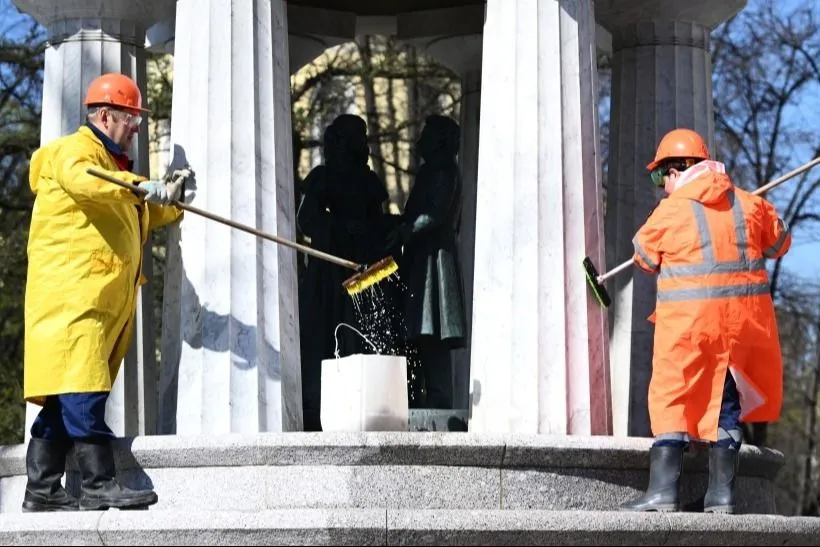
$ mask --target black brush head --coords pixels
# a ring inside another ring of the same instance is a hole
[[[608,308],[611,304],[611,299],[605,287],[597,281],[599,276],[597,270],[589,257],[585,257],[583,261],[583,265],[586,278],[587,284],[595,297],[604,308]]]

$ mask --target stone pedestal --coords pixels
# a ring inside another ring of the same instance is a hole
[[[88,84],[103,73],[114,72],[128,75],[138,83],[145,103],[146,68],[144,44],[146,28],[173,11],[175,2],[171,0],[77,0],[70,2],[58,0],[13,0],[20,9],[32,15],[48,29],[49,44],[45,56],[41,135],[43,144],[76,130],[85,120],[86,109],[82,104]],[[155,432],[156,405],[152,404],[156,391],[156,364],[154,355],[151,284],[141,287],[138,308],[138,318],[132,345],[114,385],[106,412],[106,420],[117,435],[137,435]],[[146,123],[128,153],[134,161],[134,172],[148,175],[148,141]],[[28,404],[26,414],[26,437],[40,407]],[[149,240],[143,266],[146,276],[150,278],[152,264]]]
[[[652,545],[649,541],[628,542],[618,531],[629,514],[617,511],[618,505],[641,494],[647,486],[650,439],[529,434],[462,434],[423,432],[292,433],[288,434],[173,436],[146,436],[115,443],[115,457],[120,480],[126,485],[139,488],[151,483],[160,501],[148,511],[108,511],[101,514],[143,514],[143,526],[172,515],[191,520],[195,514],[217,517],[229,514],[249,516],[267,511],[333,509],[351,511],[369,508],[382,510],[382,526],[386,510],[437,512],[430,525],[451,511],[516,513],[520,526],[526,524],[531,511],[571,512],[575,519],[565,525],[583,530],[579,518],[598,519],[603,536],[597,541],[535,541],[491,542],[495,545],[608,544]],[[725,534],[728,521],[743,519],[762,521],[762,528],[772,529],[776,512],[775,477],[784,464],[783,453],[746,444],[741,448],[735,490],[736,516],[726,517],[690,512],[676,514],[711,523],[715,530]],[[8,519],[20,513],[25,481],[25,445],[0,448],[0,542],[8,545]],[[708,481],[708,451],[686,453],[679,490],[681,505],[688,505],[703,495]],[[80,489],[74,457],[68,457],[69,490]],[[709,542],[702,535],[695,544],[724,545],[726,541]],[[635,514],[645,525],[653,513]],[[665,515],[663,535],[669,535],[670,523]],[[32,526],[42,527],[46,520],[30,520]],[[241,528],[242,516],[234,521],[233,528]],[[200,544],[192,536],[185,544]],[[77,518],[86,512],[72,514],[75,527]],[[702,529],[692,527],[689,532],[703,533]],[[780,517],[796,525],[795,518]]]
[[[651,184],[645,167],[654,157],[657,145],[664,134],[675,127],[692,128],[706,138],[711,151],[714,143],[714,122],[711,79],[712,69],[708,48],[710,29],[742,7],[746,0],[680,2],[635,0],[623,2],[595,2],[598,19],[612,34],[613,55],[609,174],[606,227],[607,231],[606,264],[600,263],[597,269],[604,271],[631,258],[633,253],[632,238],[662,195]],[[647,319],[655,307],[655,278],[636,269],[613,278],[607,284],[613,303],[611,309],[611,366],[614,431],[616,435],[651,435],[647,406],[647,393],[651,372],[654,326]]]
[[[735,489],[736,515],[726,516],[698,512],[628,513],[617,510],[618,505],[642,493],[648,481],[648,440],[537,435],[469,435],[426,433],[302,434],[209,436],[147,436],[114,444],[119,476],[126,485],[152,485],[160,500],[147,511],[60,512],[34,515],[20,513],[25,481],[25,448],[22,444],[0,450],[0,542],[4,545],[217,545],[661,545],[671,542],[684,545],[816,545],[820,536],[820,518],[776,515],[774,476],[785,461],[781,453],[746,445],[741,448]],[[698,499],[707,487],[708,454],[684,457],[680,494],[682,505]],[[69,458],[69,475],[78,475]]]
[[[301,430],[301,392],[295,251],[186,212],[185,218],[169,232],[165,293],[161,390],[161,432],[182,434]],[[196,173],[194,206],[293,241],[294,225],[287,23],[284,0],[250,0],[246,2],[181,0],[177,4],[172,132],[172,168],[189,163]]]
[[[587,289],[581,262],[586,254],[599,263],[603,260],[603,225],[596,110],[595,27],[591,1],[488,0],[484,30],[480,138],[479,150],[473,298],[470,431],[575,434],[608,434],[611,430],[606,316]]]

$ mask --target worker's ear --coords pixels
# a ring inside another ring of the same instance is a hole
[[[109,123],[111,118],[109,109],[104,108],[100,108],[97,112],[97,119],[99,123],[105,127],[107,123]]]

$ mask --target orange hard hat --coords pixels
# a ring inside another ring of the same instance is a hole
[[[117,73],[108,73],[98,77],[89,85],[84,102],[85,106],[98,105],[109,105],[128,110],[150,112],[142,107],[142,100],[141,93],[136,83],[130,77]]]
[[[710,159],[710,155],[705,142],[699,134],[690,129],[680,128],[668,132],[662,139],[658,147],[654,161],[647,165],[647,170],[651,171],[655,169],[665,160],[675,158],[694,158],[704,160]]]

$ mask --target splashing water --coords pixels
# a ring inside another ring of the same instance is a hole
[[[358,319],[361,314],[361,310],[360,301],[358,294],[353,294],[352,298],[356,313]]]
[[[411,407],[416,406],[416,402],[420,400],[422,383],[421,364],[418,353],[414,347],[405,343],[407,327],[400,301],[407,288],[399,276],[397,271],[386,278],[387,285],[380,283],[372,286],[357,294],[351,295],[358,327],[367,338],[377,349],[377,354],[394,355],[405,355],[408,367],[408,393]]]

